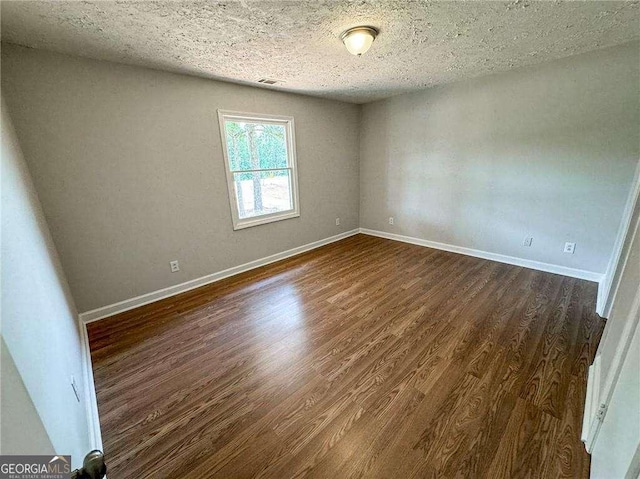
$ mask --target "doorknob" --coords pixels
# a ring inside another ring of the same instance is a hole
[[[104,454],[99,450],[93,450],[86,455],[84,459],[82,468],[74,470],[71,474],[71,479],[102,479],[105,477],[107,468],[104,459]]]

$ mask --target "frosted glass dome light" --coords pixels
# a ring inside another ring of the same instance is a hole
[[[357,56],[360,56],[369,50],[379,31],[371,27],[361,26],[349,29],[342,33],[341,38],[345,46],[350,53]]]

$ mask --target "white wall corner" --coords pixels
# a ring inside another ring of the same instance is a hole
[[[635,171],[631,187],[627,199],[614,245],[606,270],[598,290],[597,303],[596,312],[602,317],[609,318],[617,290],[618,284],[613,284],[616,272],[620,263],[626,237],[630,229],[635,206],[640,196],[640,160],[639,158]]]

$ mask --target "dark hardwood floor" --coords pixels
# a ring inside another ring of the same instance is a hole
[[[565,277],[358,234],[314,251],[88,325],[109,478],[247,478],[251,477],[384,478],[454,477],[459,478],[588,478],[589,458],[579,440],[588,369],[605,323],[595,314],[596,284]]]

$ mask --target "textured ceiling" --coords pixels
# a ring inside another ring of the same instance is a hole
[[[108,1],[2,1],[2,39],[13,43],[60,52],[255,85],[256,80],[266,77],[285,81],[274,88],[361,103],[421,88],[551,60],[638,39],[640,22],[638,2],[599,1],[539,2],[524,0],[505,2],[355,1],[258,1],[242,0],[195,2],[170,1],[152,2]],[[370,51],[361,58],[350,56],[338,37],[346,28],[362,24],[375,26],[381,32]]]

